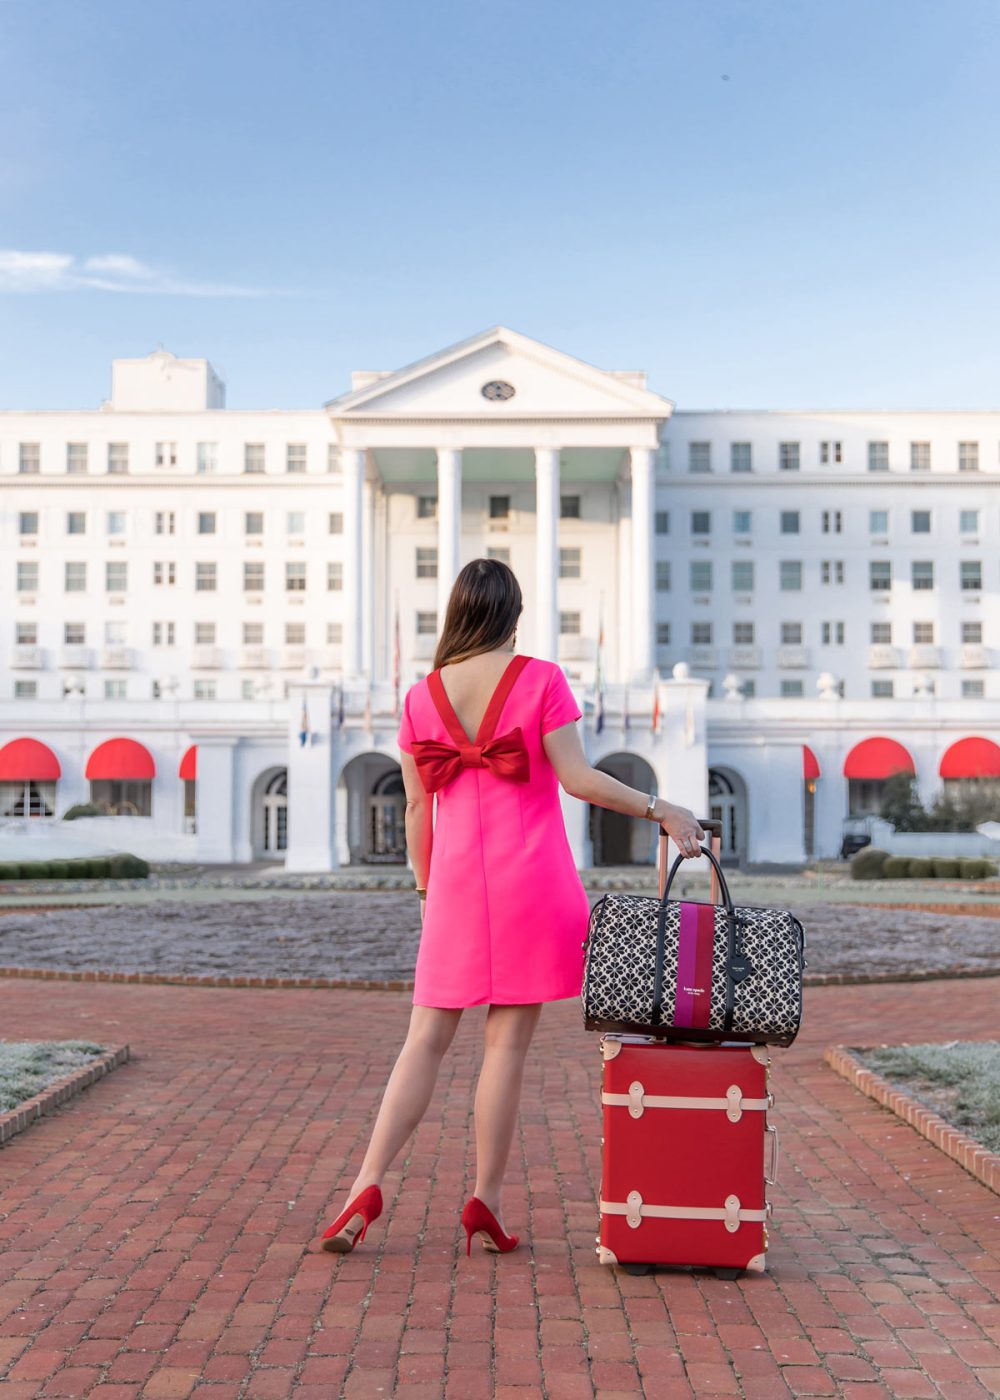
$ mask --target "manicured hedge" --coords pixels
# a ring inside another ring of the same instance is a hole
[[[43,861],[0,862],[0,881],[35,879],[54,879],[147,878],[150,872],[149,862],[130,854],[122,853],[108,857],[81,857]]]
[[[850,860],[850,872],[853,879],[872,879],[881,878],[885,861],[889,858],[889,853],[879,848],[868,846],[858,851]]]
[[[853,879],[935,878],[940,879],[985,879],[998,875],[998,865],[984,857],[919,857],[893,856],[875,847],[865,847],[850,860],[850,871]]]

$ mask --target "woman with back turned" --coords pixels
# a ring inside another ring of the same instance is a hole
[[[523,597],[515,575],[505,563],[479,557],[460,570],[451,592],[432,671],[407,691],[397,738],[407,799],[405,820],[408,848],[421,900],[422,922],[408,1035],[388,1079],[370,1142],[343,1211],[321,1236],[322,1249],[349,1252],[382,1210],[381,1180],[427,1110],[440,1066],[466,1007],[488,1004],[483,1059],[475,1095],[476,1184],[460,1215],[469,1251],[475,1233],[489,1249],[505,1252],[519,1243],[501,1221],[501,1189],[516,1121],[525,1059],[544,1002],[580,996],[583,942],[589,919],[589,903],[568,844],[558,786],[581,800],[637,817],[649,815],[672,837],[683,857],[696,857],[705,834],[692,813],[590,767],[575,722],[582,716],[561,667],[554,662],[513,652]]]

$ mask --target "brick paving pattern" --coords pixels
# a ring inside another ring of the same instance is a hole
[[[37,982],[0,980],[0,1021],[8,1038],[79,1036],[131,1044],[132,1061],[0,1149],[0,1400],[69,1397],[228,1400],[388,1396],[451,1400],[719,1396],[949,1397],[954,1400],[1000,1394],[1000,1209],[995,1195],[821,1063],[826,1043],[995,1035],[1000,980],[809,989],[800,1041],[772,1055],[783,1156],[767,1275],[727,1282],[707,1273],[664,1272],[636,1278],[600,1266],[595,1251],[600,1124],[598,1039],[581,1030],[578,1004],[547,1006],[526,1074],[521,1125],[505,1198],[505,1218],[525,1241],[511,1256],[466,1255],[457,1212],[471,1185],[471,1101],[483,1011],[467,1012],[426,1118],[386,1184],[387,1209],[355,1254],[336,1258],[311,1248],[356,1170],[377,1101],[409,1015],[409,997],[387,992],[248,990]]]
[[[367,978],[390,981],[411,979],[419,935],[419,915],[412,892],[343,890],[301,895],[276,893],[248,901],[160,901],[137,910],[128,904],[51,910],[37,914],[8,909],[0,920],[0,966],[207,975],[237,973],[262,976],[349,978],[362,968]],[[796,900],[793,894],[781,903],[799,916],[806,931],[808,975],[873,975],[924,971],[945,972],[957,966],[974,972],[1000,972],[1000,938],[995,918]]]

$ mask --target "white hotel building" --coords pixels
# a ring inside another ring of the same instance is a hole
[[[470,558],[490,554],[511,563],[526,595],[517,649],[561,662],[585,714],[580,727],[590,760],[630,784],[723,819],[728,860],[793,864],[839,853],[845,816],[874,809],[881,781],[897,766],[912,767],[925,802],[943,784],[1000,775],[1000,412],[678,411],[636,372],[605,372],[500,327],[396,371],[355,373],[350,391],[313,410],[226,410],[223,386],[206,360],[179,360],[166,351],[113,363],[111,399],[92,411],[0,412],[0,859],[5,830],[36,831],[77,803],[96,801],[109,815],[59,826],[78,840],[163,858],[239,863],[270,856],[297,871],[405,860],[396,702],[430,666],[441,612],[458,569]],[[580,866],[651,859],[654,828],[564,796],[568,832]],[[603,622],[601,705],[594,692],[599,634]],[[398,616],[400,685],[393,684]]]

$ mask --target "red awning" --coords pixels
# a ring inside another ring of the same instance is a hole
[[[197,745],[192,745],[184,753],[179,766],[178,775],[179,779],[194,781],[197,775]]]
[[[803,779],[818,779],[821,775],[819,763],[815,755],[810,746],[804,744],[802,747],[803,765]]]
[[[882,737],[873,737],[865,740],[854,746],[846,758],[843,771],[846,778],[854,779],[884,780],[894,772],[901,770],[911,774],[916,773],[913,759],[902,745],[893,739]]]
[[[988,739],[980,737],[968,737],[951,745],[942,757],[939,768],[940,777],[947,779],[987,777],[1000,777],[1000,746]]]
[[[138,742],[127,738],[112,738],[99,745],[89,757],[84,774],[89,779],[138,780],[152,780],[155,776],[155,764],[152,756],[146,748]]]
[[[22,737],[9,742],[0,749],[0,781],[22,782],[27,781],[57,781],[61,776],[61,768],[57,757],[47,745],[30,737]]]

